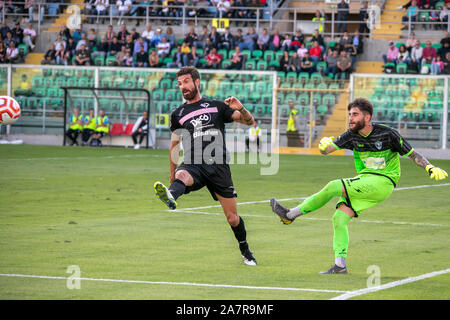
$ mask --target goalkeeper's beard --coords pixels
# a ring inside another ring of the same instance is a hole
[[[365,127],[365,123],[363,118],[361,121],[353,123],[354,127],[352,128],[350,123],[349,125],[349,130],[353,132],[354,133],[356,133],[363,129]]]

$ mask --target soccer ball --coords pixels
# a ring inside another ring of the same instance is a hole
[[[19,104],[16,100],[11,97],[7,96],[0,96],[0,125],[9,125],[14,123],[20,117],[21,113],[21,109]]]

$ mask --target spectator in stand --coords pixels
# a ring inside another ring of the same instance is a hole
[[[133,50],[134,55],[137,55],[138,52],[140,52],[140,47],[143,47],[145,52],[148,52],[148,48],[147,43],[144,39],[144,38],[140,37],[136,42],[135,40]],[[148,59],[148,57],[147,56],[146,63]]]
[[[306,52],[303,58],[302,58],[300,66],[301,66],[301,72],[307,72],[311,75],[314,71],[314,65],[313,61],[310,57],[308,52]]]
[[[70,54],[69,59],[70,63],[72,61],[72,57],[75,56],[75,51],[76,45],[73,39],[74,38],[69,38],[66,45],[66,49],[69,53]]]
[[[282,44],[281,50],[286,51],[288,51],[290,47],[291,41],[291,39],[287,33],[284,37],[284,41],[283,39]]]
[[[175,47],[176,45],[176,38],[171,27],[167,27],[165,36],[166,36],[167,41],[170,43],[171,47]]]
[[[16,63],[19,57],[19,52],[15,45],[14,41],[11,41],[8,48],[6,50],[6,59],[7,63]]]
[[[283,50],[283,54],[280,58],[279,63],[279,71],[281,71],[288,72],[289,66],[289,53],[286,49],[284,52]]]
[[[450,3],[447,3],[446,6],[446,8],[443,8],[440,12],[439,16],[439,20],[441,23],[441,25],[440,25],[442,29],[446,29],[448,23],[448,19],[450,14]],[[444,65],[444,69],[445,71],[445,67]]]
[[[134,43],[137,39],[138,41],[141,37],[139,33],[139,32],[136,31],[136,28],[132,28],[130,34],[131,37]]]
[[[450,74],[450,53],[449,51],[446,55],[444,61],[443,59],[443,64],[444,66],[442,72],[444,74]]]
[[[306,52],[307,54],[308,50],[305,46],[305,43],[302,43],[300,47],[301,48],[298,48],[296,52],[297,52],[298,56],[301,58],[303,58]]]
[[[196,48],[197,47],[193,46],[190,51],[190,52],[184,55],[183,60],[183,65],[186,66],[192,66],[196,67],[199,60],[199,57],[196,52]]]
[[[120,44],[124,44],[126,40],[126,37],[131,34],[128,32],[126,24],[122,24],[121,27],[121,28],[117,35],[118,41]]]
[[[121,50],[122,44],[120,43],[119,42],[117,37],[114,37],[113,40],[112,44],[109,46],[109,50],[108,51],[107,56],[114,56]]]
[[[124,17],[129,15],[132,7],[132,1],[130,0],[120,0],[116,1],[116,9],[118,13],[119,18],[118,21],[118,26],[120,26],[122,24]]]
[[[234,44],[235,44],[234,46],[238,45],[238,43],[243,42],[243,37],[242,30],[243,29],[239,28],[238,27],[236,35],[234,37]]]
[[[325,42],[321,34],[320,34],[318,29],[315,29],[311,39],[311,42],[317,41],[323,53],[323,50],[324,52],[326,47]]]
[[[248,10],[245,8],[248,7],[248,6],[244,0],[236,0],[235,6],[240,8],[235,11],[235,15],[234,18],[237,19],[241,20],[245,20],[247,19],[248,14]],[[236,26],[239,26],[240,21],[236,21]],[[244,27],[245,26],[247,26],[247,21],[245,21]]]
[[[339,58],[339,54],[337,50],[333,50],[331,55],[326,56],[327,68],[325,72],[325,73],[328,77],[331,73],[333,79],[334,79],[337,72],[337,63]]]
[[[129,50],[131,55],[133,56],[134,52],[134,42],[131,37],[131,35],[128,35],[126,38],[125,42],[124,44],[127,50]]]
[[[185,36],[184,41],[187,42],[190,47],[195,46],[194,43],[198,40],[198,36],[195,32],[195,28],[193,27],[191,27],[189,33]]]
[[[49,50],[48,49],[44,57],[44,60],[41,61],[41,64],[46,65],[46,64],[53,65],[56,63],[56,54],[55,45],[53,44],[51,44]]]
[[[71,53],[67,50],[66,50],[64,46],[60,46],[59,48],[60,49],[56,51],[56,64],[59,65],[63,65],[67,66],[69,62],[70,54]]]
[[[76,47],[76,51],[80,50],[82,45],[84,45],[86,48],[90,49],[89,44],[87,40],[87,36],[84,32],[84,34],[82,34],[82,38],[78,41]]]
[[[95,30],[96,29],[90,29],[87,36],[87,47],[92,48],[97,47],[97,36]]]
[[[86,16],[86,22],[90,24],[94,24],[94,18],[97,13],[95,6],[95,4],[96,0],[86,0],[84,4],[84,8],[83,12]]]
[[[12,33],[8,31],[7,36],[3,41],[4,45],[8,47],[9,46],[10,46],[11,41],[13,41],[17,47],[17,44],[12,37]]]
[[[431,64],[434,59],[436,58],[437,54],[436,50],[432,45],[431,41],[427,40],[429,41],[426,41],[426,45],[424,49],[423,47],[422,58],[422,64]]]
[[[11,30],[12,37],[16,44],[20,44],[23,43],[24,31],[20,26],[20,23],[16,23],[15,28]]]
[[[437,53],[439,53],[437,54],[442,57],[441,58],[442,61],[445,60],[445,57],[448,52],[450,52],[450,43],[448,42],[444,42],[443,45],[444,46],[440,48]]]
[[[444,36],[440,41],[441,46],[444,47],[445,42],[449,43],[450,45],[450,39],[449,32],[446,31],[444,34]]]
[[[149,130],[148,123],[149,125],[148,118],[148,112],[144,111],[142,116],[138,118],[132,130],[132,135],[131,135],[134,145],[134,149],[139,149],[144,139],[148,134],[148,128]],[[137,139],[139,135],[139,142]]]
[[[201,34],[197,37],[197,40],[194,40],[194,46],[196,46],[198,48],[202,48],[204,49],[206,41],[206,38],[208,38],[208,30],[207,26],[204,26],[203,25]]]
[[[397,63],[398,55],[398,49],[395,45],[393,41],[390,41],[389,44],[388,52],[382,56],[385,64],[388,63]]]
[[[347,31],[345,31],[341,37],[339,42],[341,46],[345,49],[348,44],[349,46],[352,42],[352,40],[349,35]]]
[[[431,65],[431,74],[433,75],[437,75],[441,73],[444,69],[444,64],[440,56],[438,55],[433,61]]]
[[[162,40],[162,38],[166,35],[162,33],[162,29],[158,27],[153,37],[152,42],[152,46],[156,48],[156,47]],[[167,41],[167,38],[166,39]]]
[[[291,41],[289,45],[289,50],[296,50],[300,47],[303,42],[304,44],[304,36],[302,33],[301,29],[297,29],[295,35],[292,36]]]
[[[406,49],[410,52],[412,51],[410,50],[414,47],[417,40],[415,37],[415,33],[413,32],[411,32],[410,35],[407,40],[405,46],[406,44]]]
[[[337,70],[336,79],[339,79],[344,80],[348,78],[351,72],[352,64],[351,60],[347,55],[347,53],[344,49],[342,52],[341,50],[341,55],[338,60],[337,65]]]
[[[405,45],[402,44],[399,48],[398,57],[398,63],[404,63],[409,64],[410,62],[409,54],[408,50],[407,50]]]
[[[358,16],[358,20],[360,21],[359,32],[362,33],[370,33],[370,30],[367,24],[369,19],[368,4],[369,3],[365,1],[362,3],[362,7],[360,9]]]
[[[89,52],[83,44],[80,49],[80,50],[77,51],[75,58],[75,63],[76,65],[80,65],[89,66],[90,64],[90,54]]]
[[[273,51],[277,51],[281,49],[282,43],[282,39],[279,33],[278,29],[274,29],[274,31],[273,35],[270,36],[269,41],[269,49]]]
[[[58,34],[62,36],[62,39],[67,42],[69,38],[72,38],[71,32],[69,28],[65,25],[62,25],[60,30]]]
[[[235,51],[232,55],[230,61],[231,63],[228,67],[228,69],[236,70],[240,70],[242,69],[243,61],[243,57],[241,52],[240,51],[240,47],[238,46],[235,47]]]
[[[183,54],[181,50],[181,46],[179,44],[177,47],[177,51],[173,54],[172,61],[173,62],[168,63],[167,66],[169,68],[181,68],[183,65]]]
[[[419,7],[418,9],[417,2],[414,0],[411,1],[411,5],[407,10],[406,15],[402,17],[402,22],[405,23],[407,24],[401,28],[403,29],[402,30],[408,29],[408,23],[410,18],[411,22],[416,22],[416,20],[418,13]],[[411,29],[414,29],[414,25],[411,25]]]
[[[416,40],[416,43],[414,47],[412,48],[410,58],[411,56],[410,69],[411,69],[417,72],[418,71],[420,70],[422,58],[423,50],[423,48],[422,48],[419,40]]]
[[[127,67],[131,67],[133,62],[133,58],[130,50],[126,50],[126,53],[124,58],[123,59],[123,63],[122,65]]]
[[[155,50],[152,50],[150,55],[149,58],[149,67],[155,68],[159,67],[159,59],[160,59]]]
[[[148,67],[148,63],[149,57],[147,52],[144,47],[145,46],[140,46],[138,53],[136,55],[136,62],[133,63],[133,66],[136,67]]]
[[[309,51],[309,54],[315,65],[321,60],[322,52],[322,50],[320,46],[319,45],[318,41],[314,41],[312,46]]]
[[[222,56],[218,54],[216,48],[213,48],[207,56],[206,59],[206,63],[205,68],[209,68],[218,69],[222,60]]]
[[[269,47],[269,41],[270,37],[266,28],[264,28],[262,34],[259,34],[257,40],[256,39],[257,49],[264,51],[268,49]]]
[[[0,41],[0,63],[2,64],[7,63],[6,58],[6,48],[3,43],[3,42]]]
[[[25,29],[23,35],[24,33],[23,41],[26,45],[27,44],[30,49],[30,50],[34,50],[35,46],[36,32],[33,28],[32,23],[29,23],[27,28]]]
[[[74,32],[72,36],[72,37],[77,45],[78,41],[82,39],[82,35],[86,33],[85,32],[81,23],[80,23],[79,27]]]
[[[149,48],[151,47],[151,43],[154,35],[154,31],[153,31],[151,26],[149,23],[147,26],[146,24],[146,29],[142,34],[142,36],[145,40],[147,44],[148,49]]]
[[[215,47],[209,38],[206,38],[205,42],[204,53],[205,57],[211,50],[211,49],[215,48]]]
[[[255,31],[253,27],[249,27],[249,32],[245,35],[243,37],[243,42],[238,43],[238,45],[241,49],[241,51],[246,49],[251,51],[252,52],[254,51],[256,42],[258,36],[255,32]]]
[[[6,38],[8,32],[11,32],[11,30],[7,24],[6,19],[2,21],[2,26],[1,24],[0,32],[3,38]]]
[[[312,20],[313,24],[314,23],[316,27],[317,25],[317,29],[320,35],[321,34],[322,34],[324,30],[324,23],[325,19],[320,10],[316,10],[315,15]]]
[[[302,58],[299,57],[296,51],[289,58],[288,67],[287,72],[296,72],[297,74],[301,72],[301,68]]]
[[[234,38],[230,31],[229,27],[228,26],[225,30],[224,34],[221,37],[218,46],[219,49],[224,49],[229,50],[234,47],[235,47]]]
[[[216,3],[216,13],[215,17],[218,18],[225,18],[227,14],[230,9],[230,2],[227,0],[217,0]]]
[[[221,38],[220,34],[217,33],[217,29],[214,27],[211,28],[211,32],[208,36],[214,48],[218,48],[218,45],[221,39]]]
[[[224,17],[225,18],[230,19],[234,19],[235,15],[236,15],[237,9],[233,9],[233,7],[236,7],[235,1],[233,0],[229,0],[230,6],[227,11]]]
[[[115,65],[119,66],[123,66],[125,55],[126,57],[126,48],[124,44],[123,46],[122,44],[121,49],[115,56],[116,58]]]
[[[339,33],[347,31],[347,22],[349,15],[349,5],[344,1],[346,0],[341,0],[341,1],[337,6],[338,13],[337,14],[337,21],[338,19],[337,28],[337,33]]]
[[[56,51],[60,51],[61,47],[64,48],[66,47],[66,42],[62,39],[61,35],[57,35],[57,38],[55,42],[54,41],[54,46]]]
[[[108,43],[108,45],[111,45],[115,36],[115,34],[113,30],[113,26],[111,25],[109,25],[107,31],[105,35],[105,37]]]
[[[102,17],[102,22],[100,23],[104,24],[105,22],[106,11],[108,6],[109,6],[109,1],[107,0],[96,0],[95,5],[95,6],[97,13],[97,18],[96,23],[99,23],[99,19],[101,15]]]
[[[364,45],[363,38],[358,30],[356,30],[352,39],[352,45],[356,47],[357,54],[362,54],[363,52],[363,47]]]
[[[356,47],[352,44],[349,44],[345,49],[346,53],[347,51],[347,56],[350,57],[351,61],[352,61],[352,65],[355,65],[357,60],[357,51]]]
[[[183,55],[183,57],[190,53],[191,52],[191,48],[189,46],[187,42],[183,41],[181,45],[181,51]]]
[[[162,37],[162,41],[159,43],[158,43],[156,47],[158,56],[162,58],[162,61],[168,55],[169,55],[171,47],[169,41],[168,43],[166,37]]]

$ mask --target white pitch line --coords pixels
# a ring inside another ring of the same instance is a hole
[[[375,292],[395,287],[403,285],[409,283],[418,281],[436,276],[445,274],[450,273],[450,268],[448,269],[442,270],[429,273],[414,277],[410,277],[405,279],[392,282],[379,286],[375,287],[367,288],[349,292],[338,296],[329,300],[346,300],[355,297],[363,295],[368,293]]]
[[[188,286],[207,287],[230,288],[244,289],[259,290],[267,290],[290,291],[302,291],[313,292],[336,293],[346,293],[350,291],[320,289],[275,287],[255,286],[230,285],[224,284],[212,284],[200,283],[178,282],[154,281],[127,280],[109,279],[83,278],[72,278],[49,276],[30,275],[14,274],[0,274],[0,276],[5,277],[33,278],[43,279],[66,280],[70,279],[71,281],[75,280],[86,281],[111,282],[116,283],[128,283],[170,285]]]

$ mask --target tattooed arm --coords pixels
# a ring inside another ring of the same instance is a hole
[[[250,112],[242,105],[238,99],[234,97],[229,97],[231,98],[227,98],[224,102],[232,109],[235,110],[232,116],[232,119],[237,122],[247,125],[253,125],[254,121],[254,119]]]
[[[430,165],[430,162],[423,156],[417,152],[415,151],[413,151],[409,156],[410,159],[414,161],[417,165],[423,168],[426,168],[427,165]]]

